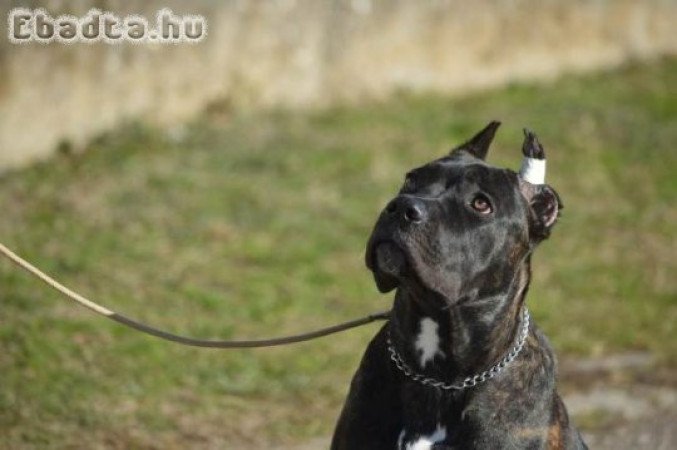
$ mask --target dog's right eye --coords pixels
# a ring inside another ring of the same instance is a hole
[[[402,190],[406,192],[411,192],[415,190],[416,186],[416,182],[415,178],[413,174],[407,174],[403,185]]]

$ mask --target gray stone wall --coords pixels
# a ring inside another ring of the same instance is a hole
[[[39,1],[1,3],[0,47],[0,168],[16,167],[47,156],[63,141],[80,148],[91,137],[132,118],[167,125],[190,118],[215,100],[225,100],[234,107],[254,109],[276,107],[303,108],[382,97],[398,89],[438,91],[451,94],[501,85],[509,81],[551,78],[564,72],[583,71],[609,67],[626,61],[677,52],[677,0],[305,0],[177,0]],[[53,16],[64,13],[83,15],[93,6],[122,16],[135,12],[151,18],[160,8],[169,7],[177,14],[203,14],[208,20],[209,34],[203,42],[193,45],[71,44],[10,44],[5,19],[12,6],[44,7]]]

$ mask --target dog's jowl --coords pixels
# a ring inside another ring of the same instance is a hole
[[[409,171],[398,195],[388,203],[378,219],[366,249],[366,263],[382,293],[396,290],[391,318],[370,343],[354,378],[333,437],[332,449],[586,449],[556,390],[556,362],[548,340],[529,317],[526,299],[530,277],[530,254],[550,233],[563,206],[556,192],[545,183],[545,153],[534,134],[526,130],[521,171],[493,167],[484,160],[499,123],[493,122],[466,143],[452,150],[449,155]]]

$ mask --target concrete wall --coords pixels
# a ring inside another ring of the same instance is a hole
[[[355,101],[387,95],[395,89],[426,90],[454,93],[500,85],[510,81],[549,78],[561,73],[609,67],[632,58],[646,58],[677,51],[677,0],[324,0],[194,0],[111,0],[105,1],[63,0],[59,1],[4,2],[0,7],[3,22],[10,8],[17,6],[44,6],[52,16],[64,13],[83,15],[93,6],[121,15],[137,12],[151,18],[161,7],[170,7],[178,14],[203,14],[209,22],[209,36],[198,45],[58,44],[13,45],[8,41],[6,23],[0,29],[0,168],[16,167],[49,155],[61,141],[80,147],[91,137],[128,119],[139,119],[166,125],[190,118],[215,99],[226,100],[236,108],[315,107],[339,101]]]

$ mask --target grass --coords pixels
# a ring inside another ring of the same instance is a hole
[[[536,130],[549,152],[549,181],[562,195],[566,210],[551,239],[535,255],[535,277],[529,301],[534,316],[561,354],[593,356],[636,349],[653,352],[663,367],[676,368],[677,284],[676,280],[677,122],[677,60],[666,60],[594,75],[571,77],[547,84],[519,85],[455,100],[435,95],[400,95],[385,102],[306,113],[273,112],[261,115],[239,115],[217,110],[169,134],[133,124],[96,140],[84,155],[67,155],[0,178],[0,240],[67,284],[114,309],[166,329],[195,336],[233,338],[273,336],[317,327],[389,307],[390,297],[379,296],[363,263],[363,249],[376,215],[398,187],[407,168],[439,156],[495,117],[506,122],[489,157],[494,164],[519,167],[522,125]],[[353,371],[376,326],[293,347],[230,352],[187,348],[146,337],[95,316],[58,296],[6,263],[0,263],[0,448],[259,448],[330,433]]]

